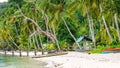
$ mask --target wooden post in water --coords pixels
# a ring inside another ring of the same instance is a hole
[[[42,51],[42,55],[44,55],[44,49],[40,50]]]
[[[29,45],[28,43],[27,50],[27,56],[29,56]],[[29,39],[28,42],[29,44]]]
[[[36,57],[37,53],[36,48],[34,51],[34,54]]]
[[[21,49],[19,50],[20,58],[22,56]]]
[[[33,38],[34,47],[34,51],[35,57],[37,54],[37,49],[36,51],[37,48],[35,42],[35,37],[33,35],[32,40]]]
[[[27,51],[27,56],[29,56],[29,48]]]
[[[6,49],[7,48],[4,49],[5,55],[7,54]]]
[[[14,56],[14,50],[12,50],[12,56]]]

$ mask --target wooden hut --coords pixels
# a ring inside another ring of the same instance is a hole
[[[78,38],[77,43],[79,43],[81,47],[81,50],[90,50],[91,48],[90,44],[92,43],[92,39],[91,39],[86,36],[82,36]]]

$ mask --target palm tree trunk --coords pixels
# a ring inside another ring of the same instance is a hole
[[[42,53],[43,56],[44,54],[44,49],[42,43],[41,36],[39,34],[40,45]],[[39,31],[39,30],[38,29],[38,31]]]
[[[22,56],[21,49],[19,49],[18,45],[15,43],[13,39],[11,39],[11,41],[15,46],[16,47],[17,47],[19,51],[19,55]]]
[[[114,17],[117,30],[119,41],[120,43],[120,35],[118,22],[117,18],[117,14],[114,14]]]
[[[32,40],[33,38],[34,48],[35,48],[34,51],[35,57],[37,54],[37,50],[36,52],[37,49],[35,43],[35,39],[33,35]]]
[[[38,50],[40,48],[37,37],[37,35],[35,35],[35,39],[37,46]]]
[[[45,20],[46,30],[47,35],[49,31],[48,26],[48,16],[43,12],[42,12],[44,20]],[[48,42],[48,36],[47,38],[47,44]]]
[[[29,37],[29,42],[30,46],[29,49],[32,45],[32,39],[33,38]]]
[[[69,33],[74,40],[77,45],[78,45],[78,46],[80,50],[81,48],[79,44],[74,36],[71,32],[69,28],[66,23],[65,19],[62,17],[62,19]]]
[[[40,36],[39,34],[40,45],[41,47],[42,55],[44,55],[44,49],[42,45],[42,41]]]
[[[37,37],[36,33],[34,36],[37,46],[38,50],[40,48],[39,45],[37,38]],[[35,33],[35,27],[33,25],[33,29]]]
[[[47,32],[43,30],[42,29],[35,20],[32,19],[24,15],[20,8],[18,6],[18,8],[20,11],[22,16],[27,20],[31,21],[39,30],[39,32],[43,33],[44,34],[50,39],[54,42],[55,42],[55,40],[52,34],[47,31]]]
[[[14,56],[14,48],[10,45],[8,41],[7,40],[8,47],[9,45],[12,49],[12,56]]]
[[[29,42],[27,52],[27,56],[29,56],[30,46],[31,48],[32,44],[31,37],[28,38],[28,44]],[[32,33],[29,27],[28,28],[30,35]]]
[[[95,39],[94,32],[93,21],[92,17],[89,16],[88,10],[87,8],[87,12],[86,10],[87,14],[88,20],[90,31],[92,39],[94,46],[95,49],[96,47]]]
[[[19,49],[16,43],[12,40],[12,43],[18,48],[20,56],[22,56],[21,51],[21,49]]]
[[[105,20],[104,15],[102,15],[102,19],[106,29],[108,35],[111,41],[113,40],[113,39],[110,33],[109,29]],[[102,7],[100,3],[99,8],[100,6],[100,11],[102,14]]]
[[[27,56],[29,56],[30,44],[31,46],[30,42],[30,38],[28,38],[28,43],[27,52]]]
[[[58,50],[59,51],[60,51],[60,47],[56,36],[54,25],[52,23],[53,28],[54,38],[55,36],[56,43]]]
[[[92,24],[91,23],[92,30],[92,34],[91,32],[93,41],[94,45],[94,48],[96,48],[96,43],[94,30],[93,23],[93,19],[91,17],[92,22],[91,20]]]

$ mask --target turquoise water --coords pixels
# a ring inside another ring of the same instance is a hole
[[[45,64],[45,63],[38,61],[36,61],[30,58],[26,57],[10,56],[0,55],[0,68],[44,68]]]

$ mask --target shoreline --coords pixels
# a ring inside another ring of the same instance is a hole
[[[34,51],[29,51],[29,56],[27,57],[31,57],[35,56]],[[27,51],[21,51],[21,56],[27,56]],[[20,56],[20,55],[19,51],[14,51],[14,56]],[[12,55],[12,51],[6,51],[6,55]],[[42,52],[36,52],[37,56],[42,55]],[[5,54],[5,51],[0,50],[0,54]],[[47,52],[44,53],[47,54]]]
[[[46,68],[119,68],[120,66],[120,60],[119,62],[120,58],[120,53],[117,53],[113,54],[114,53],[108,54],[91,54],[76,52],[68,52],[68,54],[66,55],[56,56],[41,58],[33,58],[36,60],[44,62],[47,62]]]
[[[49,57],[37,58],[33,58],[32,59],[43,62],[47,63],[47,65],[45,65],[45,68],[108,68],[106,67],[111,68],[119,68],[120,66],[120,60],[119,62],[120,58],[120,53],[117,53],[113,54],[115,53],[105,54],[90,54],[78,52],[70,52],[72,51],[68,52],[69,53],[65,55],[53,56]],[[34,56],[34,52],[32,51],[31,50],[29,54],[31,55],[28,57],[32,58],[31,57]],[[27,54],[27,52],[26,51],[22,51],[22,56],[26,56]],[[7,50],[7,55],[12,55],[12,52],[8,51]],[[19,56],[19,52],[15,51],[14,55]],[[37,52],[37,55],[41,55],[41,52]],[[0,54],[4,54],[3,50],[2,53],[0,50]]]

